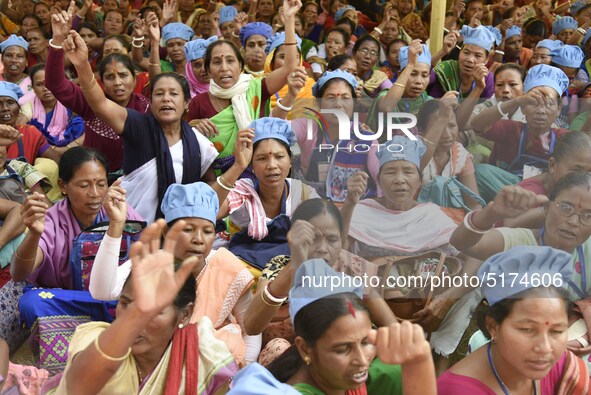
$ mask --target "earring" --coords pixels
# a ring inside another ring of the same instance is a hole
[[[491,340],[492,344],[495,345],[496,345],[496,340],[494,336],[493,336]]]
[[[309,366],[311,364],[311,360],[310,357],[306,356],[305,358],[304,356],[304,361],[307,366]]]
[[[179,324],[178,327],[179,329],[183,329],[184,328],[184,324],[180,323],[182,324]]]

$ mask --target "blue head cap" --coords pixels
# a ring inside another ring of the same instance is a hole
[[[267,55],[269,54],[279,46],[284,44],[285,42],[285,32],[279,32],[268,38],[267,43],[266,51],[265,51]],[[296,34],[296,40],[298,49],[299,48],[301,48],[302,41],[300,37]]]
[[[194,35],[194,31],[188,26],[182,23],[176,22],[174,23],[170,23],[164,26],[162,30],[162,36],[165,42],[169,41],[171,39],[178,38],[182,39],[186,41],[190,41]]]
[[[556,40],[545,39],[540,41],[539,41],[536,46],[537,49],[539,47],[548,49],[551,51],[556,50],[561,48],[565,45],[562,41]]]
[[[235,17],[237,16],[238,12],[236,8],[232,6],[223,6],[219,11],[219,25],[220,27],[223,23],[230,22],[234,21]]]
[[[233,378],[228,395],[257,395],[261,394],[270,395],[302,395],[295,388],[290,385],[282,383],[275,378],[265,367],[257,363],[252,363],[240,370]]]
[[[565,73],[560,69],[552,66],[541,64],[530,68],[524,82],[524,92],[527,93],[532,89],[539,86],[547,86],[553,88],[558,94],[560,98],[566,90],[569,84],[569,80]]]
[[[585,57],[584,53],[580,47],[572,45],[564,45],[563,47],[553,50],[549,53],[552,57],[552,62],[556,64],[561,66],[575,68],[579,68],[583,62]]]
[[[189,184],[171,184],[168,188],[163,198],[161,205],[161,209],[165,217],[166,222],[170,223],[175,220],[181,218],[201,218],[210,221],[215,225],[217,215],[219,211],[219,202],[216,192],[206,183],[200,182]]]
[[[515,25],[513,26],[512,26],[508,29],[507,30],[505,34],[505,38],[508,39],[514,36],[521,36],[522,31],[520,27]]]
[[[356,11],[355,7],[354,7],[350,5],[347,5],[341,8],[336,11],[334,16],[334,20],[337,21],[346,13],[344,12],[350,11],[348,10]]]
[[[546,246],[518,246],[501,253],[495,254],[484,262],[478,271],[478,275],[482,280],[482,289],[485,296],[491,306],[502,300],[512,297],[528,289],[534,288],[535,281],[520,281],[526,278],[532,280],[536,275],[540,280],[550,275],[551,282],[558,286],[566,286],[573,276],[572,267],[572,254]],[[516,281],[506,281],[507,273],[511,273],[511,278],[517,273]],[[503,281],[502,276],[505,276]]]
[[[500,30],[494,26],[486,25],[484,27],[491,32],[495,39],[494,43],[498,46],[499,45],[502,43],[503,37]]]
[[[355,286],[353,278],[342,272],[337,272],[333,269],[322,259],[313,259],[305,262],[298,268],[295,274],[293,285],[289,293],[289,311],[292,322],[293,323],[297,314],[301,309],[314,302],[322,298],[344,293],[352,293],[356,295],[360,298],[363,298],[363,287]]]
[[[552,31],[553,35],[557,36],[559,33],[566,29],[571,29],[576,30],[578,27],[578,23],[574,18],[569,16],[565,16],[565,17],[555,19],[555,20],[552,24]]]
[[[262,22],[252,22],[242,27],[239,34],[241,44],[244,48],[246,46],[246,42],[251,36],[256,35],[260,35],[264,37],[268,40],[272,34],[272,28],[269,24]]]
[[[191,62],[198,59],[204,58],[208,46],[212,43],[218,40],[218,37],[214,35],[207,39],[197,39],[187,42],[184,47],[187,62]]]
[[[466,25],[464,25],[461,30],[461,33],[464,39],[464,44],[468,44],[477,46],[486,50],[486,51],[490,51],[493,47],[493,43],[497,42],[498,38],[493,32],[486,27],[482,26],[478,26],[477,28],[472,28]]]
[[[28,51],[29,45],[29,43],[22,37],[12,34],[5,40],[1,43],[0,44],[0,53],[4,53],[5,49],[6,49],[11,46],[19,46],[25,49],[25,51]]]
[[[248,127],[254,129],[254,138],[253,143],[266,139],[277,139],[282,141],[289,146],[295,145],[295,136],[292,130],[290,122],[279,118],[271,117],[263,117],[252,122]]]
[[[386,163],[397,160],[406,160],[416,165],[420,170],[420,163],[422,157],[426,151],[426,147],[422,141],[418,140],[412,140],[406,137],[400,136],[394,136],[391,140],[382,145],[376,154],[379,161],[379,165],[380,169]]]
[[[325,84],[331,80],[337,78],[344,80],[352,86],[354,90],[357,89],[358,85],[357,79],[352,74],[348,72],[343,70],[338,69],[333,71],[326,71],[318,80],[312,87],[312,92],[315,97],[319,98],[320,91]]]
[[[0,81],[0,97],[10,97],[17,101],[22,97],[24,96],[24,94],[20,87],[16,84],[10,82],[4,81]]]
[[[569,13],[573,16],[575,16],[585,8],[586,8],[591,5],[587,0],[581,0],[574,2],[569,9]]]
[[[431,68],[431,54],[429,48],[426,44],[422,44],[422,52],[423,53],[419,54],[417,62],[426,64]],[[400,49],[399,54],[399,61],[401,70],[405,69],[408,63],[408,55],[409,47],[405,46]]]

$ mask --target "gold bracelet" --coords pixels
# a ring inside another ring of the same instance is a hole
[[[299,43],[295,42],[291,42],[289,43],[285,43],[282,45],[287,46],[295,46]]]
[[[82,87],[81,85],[81,90],[86,91],[90,91],[96,84],[96,80],[94,74],[93,74],[91,82],[86,86]]]
[[[405,86],[407,85],[403,84],[397,82],[394,82],[393,85],[400,87],[404,89],[407,87]]]
[[[267,306],[272,307],[278,307],[282,305],[284,303],[279,303],[275,304],[271,303],[266,300],[265,301],[264,292],[261,292],[261,298],[262,300]]]
[[[120,362],[128,358],[132,350],[130,346],[127,352],[124,356],[116,358],[108,355],[102,351],[99,345],[99,339],[100,335],[95,338],[94,344],[97,351],[103,358],[109,361],[116,362]]]
[[[160,67],[160,63],[157,63],[149,62],[149,67]]]
[[[14,253],[17,259],[24,261],[29,261],[34,260],[36,259],[36,255],[35,257],[27,258],[22,258],[18,253],[18,249],[16,249]]]

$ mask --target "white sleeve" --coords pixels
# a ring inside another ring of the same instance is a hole
[[[199,132],[197,129],[193,128],[195,134],[198,141],[200,150],[201,158],[201,175],[203,176],[208,169],[219,154],[217,150],[214,146],[212,142]]]
[[[313,62],[311,65],[311,66],[313,73],[315,73],[322,74],[323,72],[322,67],[319,63]]]
[[[243,339],[245,343],[245,360],[248,362],[257,362],[262,345],[262,334],[251,336],[247,335],[244,330],[244,318],[252,299],[252,294],[249,288],[242,294],[236,303],[232,312],[237,322],[242,329],[243,335]]]
[[[113,238],[105,234],[98,251],[91,271],[89,286],[89,290],[93,298],[99,300],[114,300],[118,299],[124,284],[131,270],[131,261],[127,261],[122,265],[118,267],[118,261],[121,242],[121,237],[117,238]]]

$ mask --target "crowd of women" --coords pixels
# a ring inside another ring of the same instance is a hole
[[[444,33],[430,29],[431,11],[442,2],[407,0],[374,1],[226,0],[25,0],[0,3],[0,394],[452,394],[536,394],[581,395],[591,393],[591,223],[591,0],[447,0]],[[391,125],[405,126],[390,114],[406,114],[417,123],[387,132]],[[430,40],[442,33],[443,46],[431,52]]]

